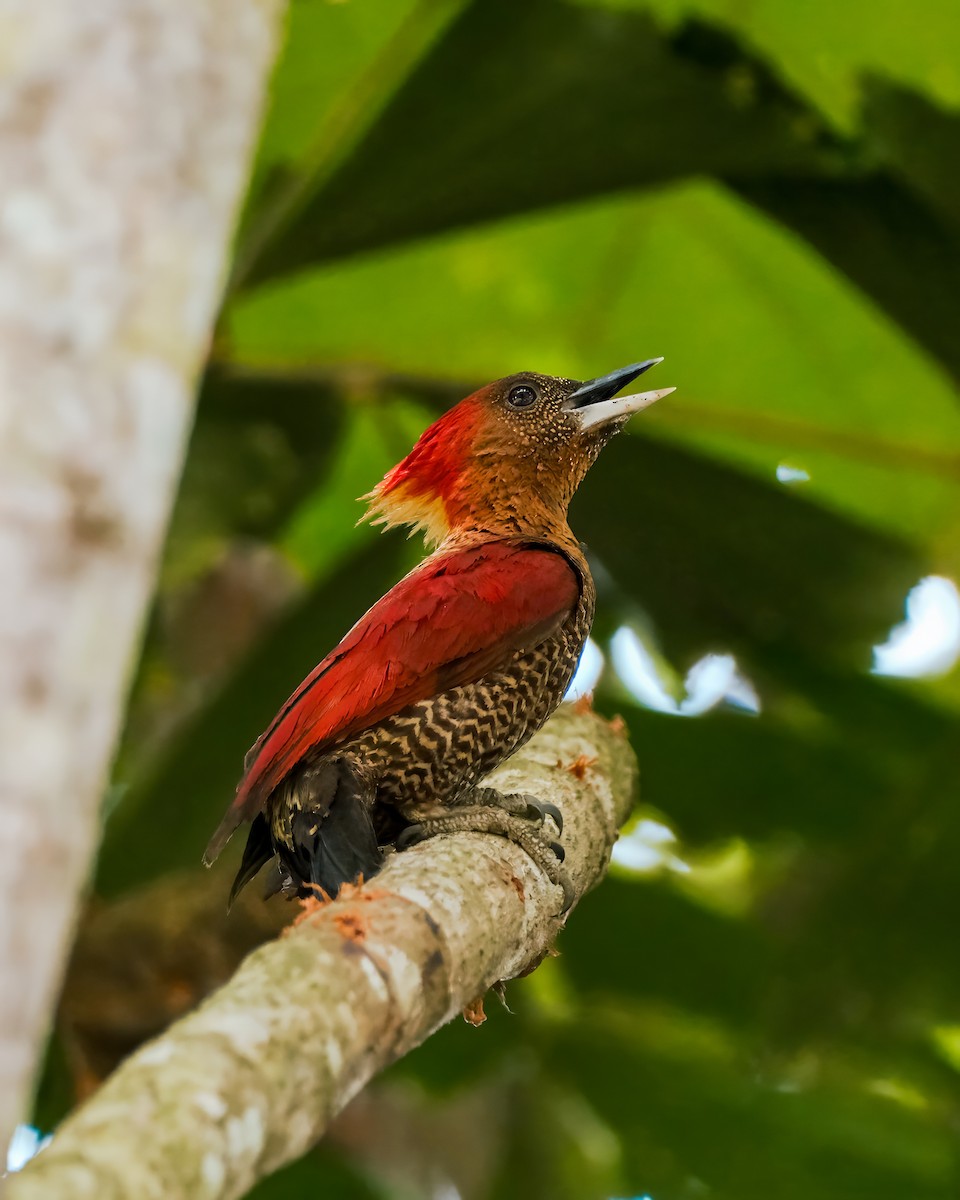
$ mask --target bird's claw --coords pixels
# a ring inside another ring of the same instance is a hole
[[[398,836],[394,844],[397,851],[403,851],[420,842],[425,840],[430,836],[428,832],[421,823],[417,822],[405,827]]]
[[[549,816],[556,826],[558,835],[563,835],[563,818],[560,809],[552,803],[538,800],[534,798],[528,798],[526,817],[542,825],[545,821]]]
[[[565,917],[572,907],[577,898],[576,892],[572,882],[566,872],[561,869],[558,873],[559,877],[555,882],[563,890],[563,903],[558,914],[560,917]]]

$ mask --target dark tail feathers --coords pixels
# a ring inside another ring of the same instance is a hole
[[[282,793],[273,797],[271,803],[284,806],[276,816],[285,836],[275,840],[264,816],[259,814],[252,824],[242,862],[231,892],[231,903],[240,890],[275,853],[279,856],[282,874],[287,874],[301,896],[314,895],[317,887],[334,897],[343,883],[372,878],[382,866],[383,856],[378,845],[364,786],[348,759],[325,759],[317,766],[307,769]],[[289,796],[295,787],[300,805],[291,805]]]
[[[274,856],[275,852],[268,823],[263,814],[259,814],[254,818],[249,832],[240,867],[232,885],[228,901],[228,910],[232,905],[240,892]]]

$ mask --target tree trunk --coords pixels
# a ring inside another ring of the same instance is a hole
[[[482,1012],[477,1000],[495,983],[529,971],[548,952],[561,925],[561,895],[519,847],[492,835],[460,834],[432,840],[396,856],[372,882],[317,910],[250,956],[229,983],[191,1014],[133,1055],[55,1134],[52,1142],[9,1184],[9,1200],[44,1200],[65,1195],[74,1200],[211,1200],[241,1196],[259,1179],[310,1148],[333,1117],[373,1074],[407,1052],[465,1008],[476,1021]],[[548,797],[562,808],[567,867],[578,897],[602,877],[616,834],[634,799],[635,762],[625,738],[595,714],[562,709],[533,742],[490,779],[498,788]]]
[[[214,319],[234,216],[244,184],[275,43],[280,0],[0,0],[3,58],[0,79],[0,528],[0,825],[5,849],[0,887],[0,1147],[25,1108],[82,885],[97,841],[99,805],[131,664],[189,428],[194,380]]]

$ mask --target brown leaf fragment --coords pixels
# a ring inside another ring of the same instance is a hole
[[[484,1023],[487,1018],[484,1009],[484,997],[481,995],[474,1000],[462,1010],[462,1016],[466,1022],[475,1027],[479,1026]]]
[[[318,886],[314,885],[316,894],[300,899],[299,904],[301,910],[291,923],[280,932],[283,938],[288,935],[290,931],[316,914],[324,910],[332,901],[331,897]]]
[[[332,920],[338,931],[344,939],[355,944],[360,944],[366,940],[368,929],[366,920],[356,908],[350,908],[345,910],[336,912],[332,915]]]
[[[354,906],[359,902],[369,903],[389,897],[393,894],[385,889],[365,886],[361,876],[355,884],[346,883],[342,885],[336,898],[332,897],[316,884],[311,885],[315,895],[300,899],[301,912],[280,934],[284,937],[294,928],[317,914],[326,912],[334,906],[330,912],[330,917],[337,929],[346,940],[356,943],[362,942],[367,936],[367,922],[352,908],[345,910],[340,907],[341,902],[349,902]]]
[[[369,887],[360,876],[356,884],[346,883],[342,885],[338,894],[338,899],[371,902],[388,897],[392,894],[386,889]]]
[[[582,781],[585,777],[587,770],[594,766],[597,762],[597,758],[581,754],[571,763],[565,769],[579,781]]]

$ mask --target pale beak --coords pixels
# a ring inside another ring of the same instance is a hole
[[[568,398],[579,419],[581,432],[617,420],[623,420],[647,407],[676,390],[672,387],[619,397],[615,394],[653,366],[663,361],[662,356],[631,365],[583,384]]]

